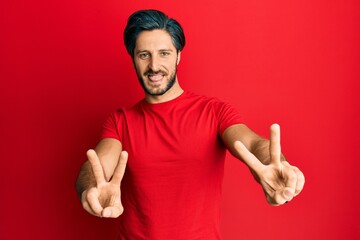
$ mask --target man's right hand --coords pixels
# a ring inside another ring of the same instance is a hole
[[[81,196],[81,201],[84,209],[91,214],[99,217],[116,218],[120,216],[123,212],[123,207],[121,201],[121,194],[120,187],[122,179],[124,175],[127,161],[128,157],[128,153],[126,151],[122,151],[120,155],[118,163],[116,167],[113,175],[110,181],[107,181],[105,178],[104,171],[98,156],[94,150],[91,149],[87,151],[87,156],[92,168],[96,183],[96,186],[90,188],[84,191]]]

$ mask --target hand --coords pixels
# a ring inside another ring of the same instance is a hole
[[[302,191],[305,181],[303,173],[296,167],[291,165],[286,161],[281,161],[280,131],[280,126],[277,124],[273,124],[270,129],[270,144],[269,148],[270,160],[269,164],[265,165],[250,152],[239,140],[234,143],[234,147],[243,160],[249,167],[254,176],[260,183],[264,191],[267,200],[269,204],[274,206],[281,205],[290,201]]]
[[[86,190],[82,193],[81,200],[84,209],[91,214],[99,217],[103,217],[116,218],[121,215],[123,211],[123,207],[121,201],[121,196],[120,187],[122,179],[124,175],[125,170],[128,157],[127,152],[123,151],[121,152],[119,160],[111,180],[110,181],[106,181],[104,174],[103,168],[97,155],[94,150],[88,150],[87,153],[88,159],[91,165],[96,182],[96,186]]]

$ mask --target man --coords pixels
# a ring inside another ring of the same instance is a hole
[[[183,30],[177,21],[156,10],[137,11],[130,16],[124,32],[124,39],[127,50],[131,57],[138,77],[145,93],[145,98],[132,107],[112,114],[104,124],[102,137],[95,149],[87,152],[88,160],[81,169],[77,182],[77,190],[84,208],[90,214],[100,217],[119,218],[119,239],[204,239],[208,240],[220,239],[219,222],[220,214],[219,209],[225,154],[227,149],[248,166],[255,178],[262,186],[268,203],[272,205],[281,205],[291,200],[303,189],[304,177],[299,169],[289,164],[281,153],[280,146],[280,130],[277,124],[272,125],[270,129],[271,135],[270,140],[263,139],[242,123],[242,119],[234,108],[216,99],[197,95],[181,89],[176,73],[185,41]]]

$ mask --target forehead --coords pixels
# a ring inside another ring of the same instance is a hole
[[[169,49],[175,49],[175,47],[172,41],[172,39],[169,33],[164,30],[158,29],[154,30],[148,31],[142,31],[137,37],[135,49],[138,50],[150,50]]]

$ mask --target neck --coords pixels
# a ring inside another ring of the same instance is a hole
[[[154,104],[161,103],[165,102],[170,101],[180,96],[184,91],[180,86],[177,80],[172,87],[166,92],[162,95],[154,95],[146,94],[145,96],[145,100],[149,103]]]

